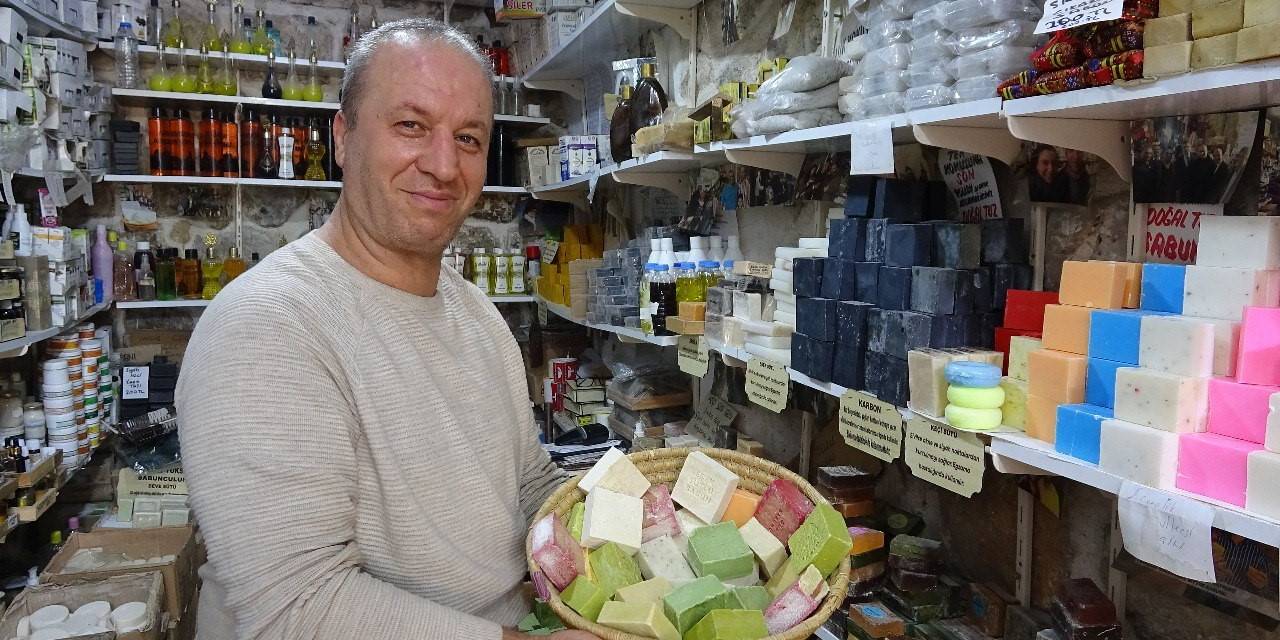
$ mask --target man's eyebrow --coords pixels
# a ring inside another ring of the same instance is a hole
[[[435,117],[432,112],[414,103],[405,101],[394,105],[387,110],[393,112],[404,110],[410,111],[418,116],[430,119]],[[463,128],[476,128],[483,129],[487,131],[491,129],[492,120],[487,121],[472,117],[463,122]]]

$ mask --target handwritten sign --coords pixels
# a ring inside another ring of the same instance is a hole
[[[759,357],[754,357],[748,362],[745,383],[745,390],[750,401],[776,413],[780,413],[787,405],[789,390],[789,377],[784,366]]]
[[[1213,510],[1206,504],[1125,480],[1119,492],[1118,513],[1125,550],[1140,560],[1165,569],[1182,577],[1203,582],[1215,582],[1215,576],[1211,540]]]
[[[985,463],[985,447],[976,435],[958,430],[944,424],[930,421],[915,414],[906,421],[906,441],[904,458],[914,476],[968,498],[981,490]]]
[[[731,405],[717,396],[711,394],[686,425],[686,431],[702,439],[713,446],[723,446],[717,436],[730,427],[737,415],[737,410]]]
[[[560,242],[552,239],[543,239],[543,248],[541,252],[541,262],[545,264],[550,264],[554,263],[557,254],[560,247]]]
[[[1178,264],[1195,264],[1198,245],[1199,220],[1204,215],[1223,215],[1223,204],[1194,205],[1162,203],[1134,205],[1137,212],[1145,211],[1145,258],[1147,262]]]
[[[938,161],[944,180],[957,202],[962,221],[971,223],[1003,217],[995,175],[989,160],[984,156],[956,151],[940,149]]]
[[[843,394],[840,401],[839,422],[840,432],[849,446],[858,449],[887,462],[891,462],[901,455],[903,439],[903,419],[894,404],[881,401],[873,396],[859,391],[849,390]]]
[[[678,365],[681,371],[696,377],[701,378],[707,374],[710,360],[708,348],[703,336],[681,336],[678,341]]]
[[[1124,0],[1046,0],[1043,15],[1035,30],[1035,34],[1040,34],[1067,29],[1097,22],[1119,19],[1122,15]]]
[[[865,122],[854,123],[851,134],[850,175],[879,175],[895,173],[894,151],[891,124],[887,118]]]
[[[148,398],[149,367],[124,367],[122,377],[122,399],[144,399]]]

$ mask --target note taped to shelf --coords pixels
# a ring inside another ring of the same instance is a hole
[[[914,415],[906,420],[906,437],[904,459],[915,476],[965,497],[970,497],[981,490],[985,463],[985,447],[975,434],[961,431],[941,423],[930,421],[918,415]]]
[[[1125,550],[1138,559],[1162,568],[1187,579],[1213,583],[1215,579],[1211,534],[1214,513],[1209,505],[1190,499],[1128,481],[1124,481],[1119,492],[1118,515]]]
[[[548,308],[546,302],[540,300],[537,304],[537,314],[539,325],[544,327],[548,325]]]
[[[891,462],[901,455],[903,439],[903,419],[896,406],[859,391],[848,390],[840,397],[839,424],[840,432],[849,446],[867,453],[886,462]]]
[[[693,376],[701,378],[707,374],[710,360],[708,348],[703,336],[681,336],[678,340],[678,363],[680,370]]]
[[[1046,0],[1043,15],[1034,33],[1041,34],[1080,26],[1097,22],[1120,19],[1123,11],[1124,0]]]
[[[149,371],[149,367],[123,367],[121,394],[122,399],[146,399],[149,395],[148,389]]]
[[[895,173],[894,153],[891,123],[887,118],[865,122],[853,122],[851,138],[850,175],[882,175]]]
[[[541,253],[541,262],[545,264],[550,264],[554,263],[557,254],[560,246],[560,242],[552,239],[543,239],[543,247]]]
[[[686,427],[687,432],[700,438],[713,446],[725,446],[718,437],[721,433],[730,428],[737,415],[737,410],[727,402],[714,395],[710,395],[689,421]]]
[[[745,388],[748,398],[754,403],[779,414],[787,405],[789,390],[789,377],[784,366],[756,356],[748,362],[745,383]]]

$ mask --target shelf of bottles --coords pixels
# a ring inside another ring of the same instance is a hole
[[[242,186],[308,188],[338,190],[342,188],[342,181],[272,179],[235,177],[147,175],[108,174],[102,177],[104,182],[135,184],[164,184],[194,186],[208,185],[213,186]],[[483,193],[487,195],[521,195],[529,193],[525,187],[500,186],[484,186]]]

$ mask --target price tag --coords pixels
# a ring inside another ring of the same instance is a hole
[[[904,458],[914,476],[968,498],[981,490],[983,474],[985,469],[985,448],[976,435],[958,430],[948,425],[930,421],[916,414],[906,421],[906,437]]]
[[[554,263],[557,254],[560,246],[560,242],[552,239],[543,239],[543,248],[541,254],[541,262],[545,264],[550,264]]]
[[[716,435],[721,431],[730,427],[737,415],[737,410],[731,405],[717,396],[711,394],[686,425],[686,430],[707,442],[715,445],[717,440]]]
[[[678,341],[678,365],[681,371],[700,378],[706,375],[708,371],[710,358],[708,349],[703,336],[681,336]]]
[[[750,401],[776,413],[780,413],[787,406],[789,390],[789,377],[784,366],[759,357],[754,357],[748,362],[745,383],[745,390]]]
[[[548,314],[548,308],[546,303],[540,300],[537,304],[537,317],[540,326],[545,327],[547,326],[549,321]]]
[[[1043,14],[1034,34],[1041,34],[1080,26],[1097,22],[1120,19],[1123,11],[1124,0],[1046,0]]]
[[[122,377],[122,399],[146,399],[149,395],[148,391],[149,367],[124,367]]]
[[[854,123],[851,135],[850,175],[882,175],[895,173],[895,169],[891,123],[886,118],[867,122]]]
[[[901,455],[903,439],[903,419],[896,406],[859,391],[849,390],[842,395],[840,403],[839,422],[840,432],[849,446],[867,453],[886,462],[892,462]]]
[[[1193,580],[1212,583],[1216,582],[1211,541],[1213,510],[1206,504],[1125,480],[1119,492],[1118,515],[1125,549],[1138,559],[1165,569],[1179,576]]]
[[[773,265],[771,264],[749,262],[747,265],[747,275],[759,278],[771,278],[773,270]]]

